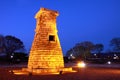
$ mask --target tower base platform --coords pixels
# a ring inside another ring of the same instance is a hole
[[[35,69],[22,68],[22,70],[17,70],[9,71],[12,73],[18,75],[43,75],[56,74],[61,74],[73,72],[77,72],[71,69],[73,68],[69,67],[71,68],[33,68]]]

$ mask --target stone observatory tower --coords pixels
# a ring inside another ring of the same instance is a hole
[[[47,72],[55,72],[61,69],[62,68],[64,68],[64,64],[62,51],[60,43],[57,32],[59,31],[57,31],[56,22],[56,17],[60,14],[56,11],[50,10],[45,8],[41,8],[40,11],[39,10],[35,16],[37,22],[36,24],[36,28],[35,32],[34,41],[33,41],[29,57],[28,65],[28,69],[32,69],[33,70],[38,69],[43,69],[38,71]]]

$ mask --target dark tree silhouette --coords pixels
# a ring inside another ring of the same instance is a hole
[[[5,36],[6,44],[6,51],[7,55],[10,55],[17,50],[25,48],[24,47],[24,46],[23,42],[19,39],[13,36],[7,35],[9,36]]]
[[[110,41],[110,45],[115,52],[120,52],[120,38],[118,37],[119,38],[114,38]]]
[[[84,42],[79,43],[76,45],[83,46],[85,50],[86,51],[90,51],[94,48],[94,44],[92,42],[88,41],[84,41]]]
[[[83,51],[82,56],[84,56],[84,59],[89,58],[87,57],[91,57],[90,56],[92,49],[93,51],[94,45],[92,42],[88,41],[85,41],[77,44],[78,46],[82,46],[82,48],[84,52]]]
[[[5,39],[3,35],[0,35],[0,53],[5,53]]]
[[[94,47],[93,51],[95,51],[97,53],[101,53],[102,50],[103,52],[104,46],[103,44],[95,44]]]
[[[93,49],[94,45],[92,42],[88,41],[83,41],[85,42],[78,43],[72,48],[71,49],[67,51],[66,55],[68,56],[72,55],[71,54],[77,58],[78,57],[84,58],[85,59],[90,56],[91,50]]]

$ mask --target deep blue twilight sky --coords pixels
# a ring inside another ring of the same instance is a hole
[[[112,38],[116,37],[120,37],[120,0],[0,0],[0,34],[4,35],[4,36],[8,35],[12,35],[16,37],[21,39],[26,47],[27,50],[29,50],[31,46],[34,36],[34,32],[36,25],[36,21],[34,17],[36,13],[40,8],[41,7],[43,7],[58,11],[60,15],[57,18],[57,24],[58,32],[63,52],[65,55],[66,51],[73,47],[76,43],[84,41],[90,41],[94,43],[94,44],[99,43],[101,43],[105,45],[105,49],[106,51],[109,47],[109,42]]]

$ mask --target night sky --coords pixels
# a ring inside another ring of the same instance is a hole
[[[94,44],[99,43],[100,43],[104,44],[105,48],[105,52],[109,47],[109,43],[112,38],[116,37],[120,37],[120,0],[0,0],[0,34],[5,35],[3,36],[10,35],[15,36],[23,41],[25,46],[27,50],[30,50],[31,46],[34,36],[34,31],[36,27],[36,21],[34,17],[38,10],[42,7],[58,11],[60,15],[57,18],[57,25],[59,37],[63,51],[64,55],[66,52],[66,51],[73,47],[76,43],[86,41],[90,41],[94,43]]]

